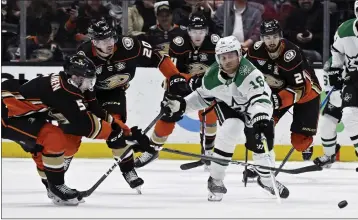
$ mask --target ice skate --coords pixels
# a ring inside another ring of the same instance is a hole
[[[209,192],[208,197],[208,201],[221,201],[223,197],[224,196],[222,195],[227,193],[227,190],[225,186],[224,185],[222,180],[218,180],[214,179],[210,176],[208,180],[208,190]]]
[[[53,199],[54,197],[53,193],[49,190],[49,188],[48,183],[46,179],[41,179],[42,182],[45,186],[47,191],[47,195],[49,199]]]
[[[136,158],[134,162],[135,168],[139,168],[144,166],[153,161],[159,157],[159,152],[157,151],[153,152],[155,153],[144,152],[138,157]]]
[[[65,185],[66,184],[56,185],[48,184],[49,186],[49,190],[52,194],[53,196],[52,200],[55,205],[64,206],[77,206],[80,202],[81,198],[79,198],[79,193],[76,189],[72,189]]]
[[[275,192],[273,186],[272,181],[270,177],[264,178],[259,176],[257,179],[257,182],[259,186],[269,192],[270,194],[275,195]],[[279,193],[281,198],[288,198],[289,194],[289,190],[283,184],[276,180],[276,185],[278,188]]]
[[[258,176],[258,174],[253,167],[247,167],[249,168],[245,171],[247,172],[243,171],[243,177],[242,182],[245,182],[245,175],[246,173],[247,181],[250,182],[254,182]]]
[[[336,154],[330,156],[324,155],[320,157],[318,157],[313,161],[314,163],[315,164],[324,168],[331,168],[332,164],[336,161]]]
[[[310,146],[310,147],[306,149],[306,150],[302,152],[302,157],[304,161],[309,161],[311,158],[313,154],[313,146]]]
[[[126,172],[125,172],[122,174],[125,179],[131,188],[136,190],[138,194],[142,194],[141,191],[141,187],[144,183],[143,179],[139,177],[134,169],[130,170],[132,171]]]

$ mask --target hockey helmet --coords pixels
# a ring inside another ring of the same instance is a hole
[[[190,15],[189,20],[188,29],[208,29],[208,25],[207,21],[205,17],[202,13],[194,13]]]
[[[282,38],[282,30],[278,21],[274,19],[269,19],[271,20],[266,20],[261,23],[260,28],[260,32],[261,36],[277,34],[278,32]]]
[[[230,52],[235,51],[237,51],[239,57],[241,60],[242,55],[242,51],[241,44],[235,36],[228,36],[226,37],[220,38],[220,39],[217,43],[215,49],[215,57],[218,64],[220,65],[220,62],[219,55]]]
[[[88,33],[93,40],[102,40],[113,37],[116,41],[116,32],[112,26],[103,18],[99,20],[93,22],[88,29]]]
[[[355,3],[354,8],[354,12],[357,19],[358,17],[358,0],[356,0]]]
[[[76,55],[69,56],[67,57],[63,66],[66,73],[69,75],[81,76],[85,78],[92,78],[96,76],[96,67],[92,60],[87,57],[87,56],[80,54],[74,54]]]

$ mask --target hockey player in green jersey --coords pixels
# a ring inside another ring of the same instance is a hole
[[[357,152],[358,152],[358,0],[355,0],[354,10],[356,17],[355,19],[348,20],[341,24],[338,29],[335,36],[331,51],[332,55],[332,68],[337,68],[344,67],[344,71],[342,73],[343,84],[342,93],[342,121],[345,127],[345,131],[349,136]]]
[[[275,155],[273,150],[274,138],[274,123],[272,119],[273,107],[271,100],[271,91],[264,78],[263,74],[245,58],[242,57],[241,43],[233,35],[219,40],[216,46],[215,51],[216,62],[208,69],[201,82],[201,86],[185,98],[168,95],[163,103],[164,108],[172,114],[182,115],[189,112],[205,109],[213,103],[216,103],[215,108],[221,126],[217,134],[217,142],[215,147],[213,156],[225,159],[231,159],[235,149],[236,144],[243,140],[242,133],[246,135],[246,141],[245,145],[249,150],[253,151],[253,159],[255,164],[268,166],[275,163]],[[212,162],[210,166],[210,176],[208,180],[209,201],[221,201],[223,196],[227,191],[223,182],[225,175],[225,171],[229,164]],[[269,171],[257,168],[259,176],[257,182],[259,186],[273,194],[275,194]],[[276,184],[281,198],[287,198],[289,195],[289,190],[281,183],[276,180]],[[267,139],[269,152],[265,153],[261,139],[262,133]]]

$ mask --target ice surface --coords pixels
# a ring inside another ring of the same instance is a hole
[[[127,185],[118,168],[114,171],[90,197],[86,198],[86,202],[76,207],[56,207],[47,197],[44,188],[36,171],[34,163],[29,159],[2,159],[2,218],[64,218],[68,217],[85,218],[196,218],[300,218],[308,217],[313,218],[358,218],[358,174],[355,170],[357,163],[335,163],[331,169],[322,171],[297,175],[292,175],[280,173],[277,178],[290,189],[290,196],[279,205],[274,197],[268,195],[259,188],[256,183],[249,183],[246,189],[241,182],[243,167],[232,164],[228,169],[225,181],[228,192],[224,197],[222,202],[208,202],[206,183],[209,174],[203,171],[203,166],[189,171],[181,171],[178,166],[185,161],[170,161],[158,160],[137,171],[145,182],[142,189],[143,194],[139,195]],[[112,165],[113,161],[108,159],[102,160],[75,159],[65,177],[68,185],[79,190],[85,190],[92,186],[106,171]],[[284,168],[297,168],[301,166],[311,164],[310,162],[291,162]],[[347,208],[339,209],[337,205],[341,200],[348,200]]]

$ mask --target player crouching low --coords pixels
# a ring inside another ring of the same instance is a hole
[[[201,86],[188,96],[184,98],[177,96],[167,95],[166,100],[161,103],[167,111],[174,115],[180,115],[206,108],[216,101],[215,109],[221,126],[217,134],[216,143],[213,156],[224,159],[231,159],[236,145],[239,141],[241,132],[244,132],[246,137],[246,147],[253,152],[253,159],[257,165],[269,166],[275,163],[275,155],[273,150],[274,134],[274,123],[271,119],[273,111],[273,106],[270,99],[271,95],[271,91],[264,78],[263,74],[245,58],[242,57],[241,45],[233,35],[219,40],[215,49],[216,57],[216,61],[204,75]],[[223,195],[228,193],[223,181],[228,163],[222,163],[212,162],[210,169],[210,176],[208,180],[209,201],[222,201]],[[259,176],[257,180],[258,185],[272,194],[275,194],[272,182],[270,178],[270,173],[263,169],[257,168]],[[289,191],[281,182],[275,181],[281,198],[287,198],[289,195]],[[263,134],[266,137],[269,151],[265,153],[261,139]]]

